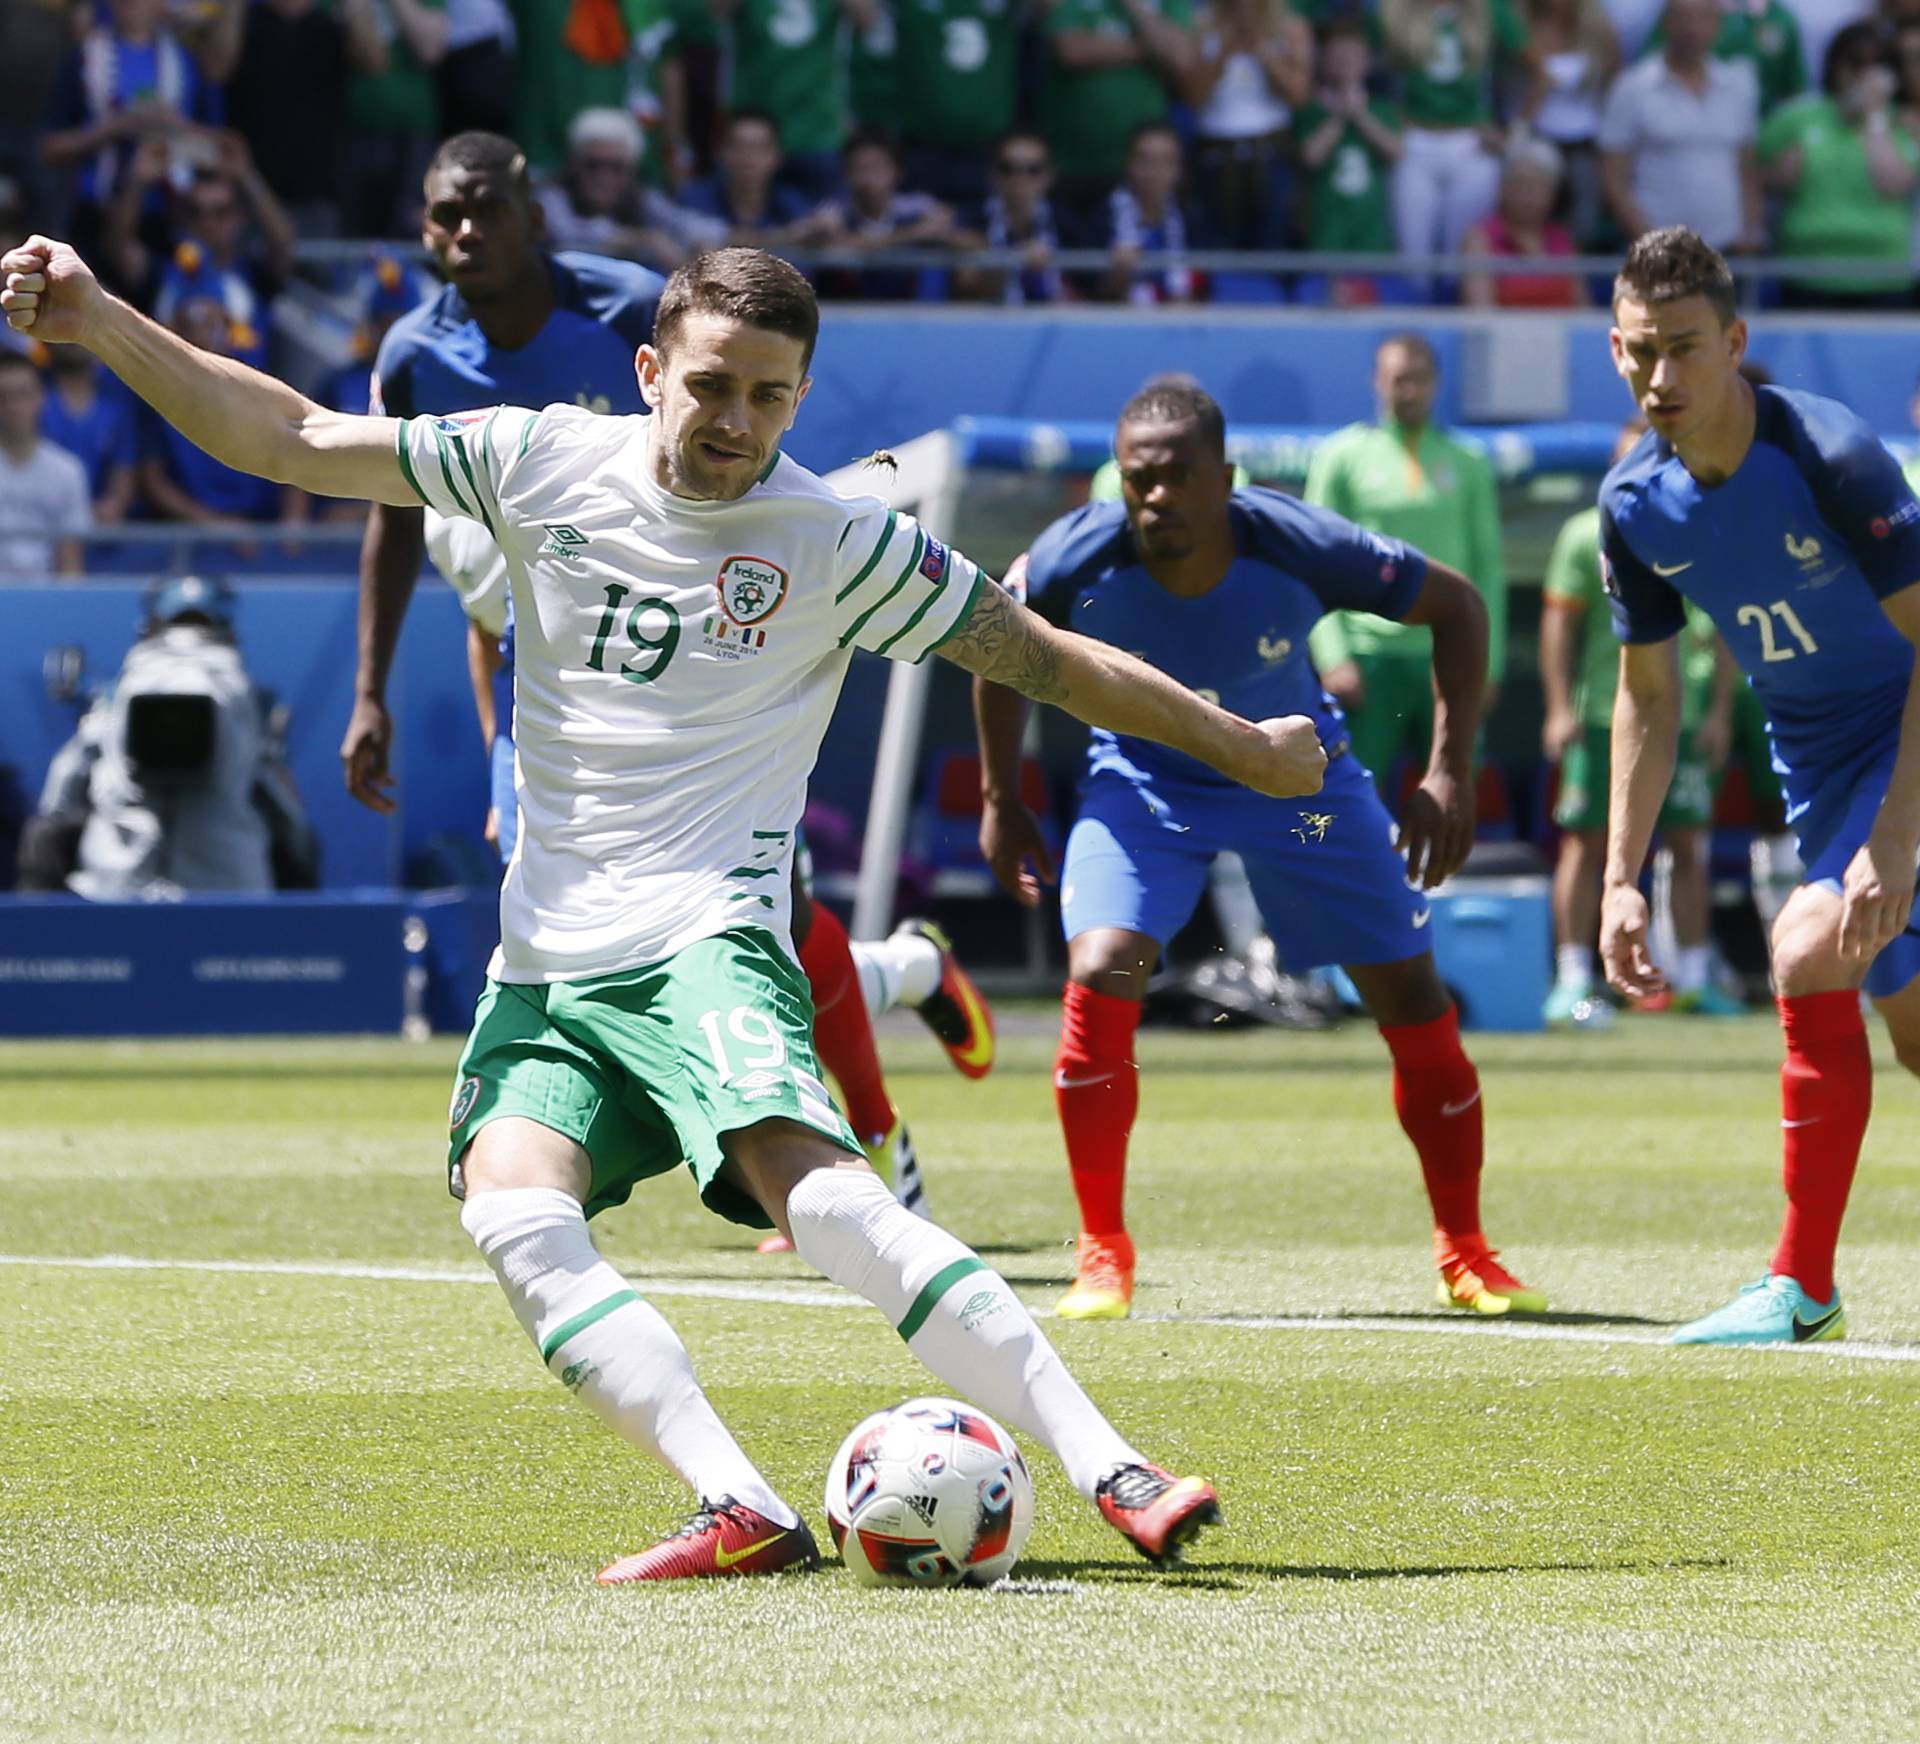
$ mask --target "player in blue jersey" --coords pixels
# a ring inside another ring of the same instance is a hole
[[[373,372],[371,411],[401,418],[503,404],[538,407],[561,401],[622,415],[642,411],[634,355],[648,339],[662,280],[647,269],[590,255],[549,253],[542,244],[543,221],[519,146],[499,135],[469,131],[442,144],[425,175],[423,241],[445,286],[437,297],[394,324],[381,343]],[[377,811],[393,810],[388,771],[391,725],[385,703],[386,681],[402,622],[428,544],[425,510],[373,506],[362,550],[358,672],[354,710],[342,750],[350,792]],[[510,705],[511,638],[493,635],[484,598],[466,600],[475,618],[468,654],[494,769],[492,792],[504,856],[510,853],[514,821]],[[458,575],[495,576],[476,591],[504,600],[504,566],[482,531],[460,522],[446,531],[469,547],[451,567]],[[484,675],[505,656],[506,683],[490,687]]]
[[[1880,439],[1846,406],[1808,393],[1748,384],[1739,373],[1747,338],[1725,261],[1690,231],[1675,227],[1643,235],[1629,253],[1614,286],[1613,360],[1652,428],[1606,478],[1600,494],[1602,546],[1623,659],[1612,730],[1612,785],[1600,948],[1611,983],[1641,997],[1665,985],[1647,950],[1647,903],[1637,886],[1652,828],[1674,766],[1679,714],[1676,644],[1687,599],[1708,610],[1768,714],[1774,757],[1807,873],[1772,927],[1772,970],[1787,1050],[1781,1079],[1786,1220],[1768,1272],[1725,1307],[1678,1330],[1676,1342],[1733,1344],[1842,1338],[1845,1318],[1833,1274],[1838,1235],[1870,1110],[1872,1065],[1858,997],[1863,986],[1887,1022],[1900,1063],[1920,1073],[1920,933],[1909,927],[1920,833],[1920,693],[1914,682],[1920,619],[1920,504]]]
[[[1478,1078],[1460,1043],[1456,1010],[1432,963],[1425,893],[1463,862],[1472,840],[1471,748],[1487,671],[1486,609],[1468,579],[1403,544],[1275,491],[1234,488],[1220,409],[1194,382],[1176,377],[1151,381],[1122,411],[1115,444],[1123,501],[1092,504],[1051,525],[1010,571],[1008,585],[1049,621],[1127,648],[1224,707],[1311,715],[1330,759],[1322,791],[1307,801],[1270,800],[1233,789],[1192,760],[1133,738],[1094,733],[1060,882],[1070,973],[1054,1082],[1082,1222],[1075,1284],[1057,1311],[1068,1318],[1122,1318],[1130,1311],[1136,1255],[1123,1218],[1125,1155],[1139,1095],[1132,1045],[1148,980],[1159,954],[1193,911],[1216,854],[1235,849],[1286,967],[1344,964],[1380,1026],[1393,1058],[1395,1108],[1420,1158],[1434,1217],[1442,1303],[1486,1314],[1542,1311],[1546,1299],[1500,1266],[1481,1229],[1478,1200],[1483,1128]],[[1326,611],[1356,609],[1432,627],[1437,715],[1430,764],[1398,835],[1309,659],[1308,633]],[[1053,871],[1038,827],[1018,797],[1017,764],[1025,705],[1015,693],[983,682],[974,695],[983,761],[982,849],[1002,885],[1030,906]]]
[[[395,323],[379,346],[370,405],[374,415],[446,414],[501,404],[540,408],[560,401],[615,415],[643,412],[634,355],[648,340],[663,279],[641,267],[586,254],[548,252],[523,153],[504,136],[470,131],[447,140],[426,174],[423,240],[445,285],[438,297]],[[963,1074],[982,1076],[993,1060],[991,1015],[943,936],[923,927],[874,945],[852,946],[839,919],[796,887],[793,931],[819,1010],[815,1039],[872,1162],[911,1208],[923,1209],[924,1195],[910,1135],[889,1095],[875,1047],[866,988],[914,1007]],[[404,616],[430,538],[426,510],[373,504],[363,542],[356,703],[341,753],[350,792],[378,812],[394,810],[388,767],[391,731],[384,690]],[[504,861],[512,857],[517,820],[512,723],[513,626],[488,613],[507,609],[505,561],[486,528],[469,519],[436,516],[430,537],[435,558],[470,610],[468,661],[491,764],[491,830]]]

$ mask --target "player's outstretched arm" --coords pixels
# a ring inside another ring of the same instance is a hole
[[[323,409],[285,384],[235,361],[203,353],[103,290],[79,255],[66,244],[36,234],[0,258],[0,306],[12,328],[49,344],[77,343],[94,354],[189,440],[232,468],[318,494],[398,504],[418,501],[401,472],[392,420],[336,414]]]
[[[1490,641],[1489,610],[1472,582],[1456,570],[1430,559],[1421,591],[1404,621],[1431,627],[1435,717],[1429,766],[1417,790],[1408,800],[1399,839],[1408,857],[1408,878],[1431,890],[1462,866],[1472,848],[1475,818],[1473,749],[1487,683]]]
[[[1276,797],[1300,797],[1319,791],[1327,759],[1310,716],[1289,716],[1253,724],[1206,701],[1146,663],[1094,639],[1057,629],[990,582],[978,589],[966,620],[937,651],[960,667],[1032,699],[1056,705],[1090,725],[1159,742],[1186,753],[1256,791]]]
[[[1623,645],[1611,734],[1611,781],[1600,943],[1606,978],[1618,991],[1641,998],[1662,991],[1666,981],[1648,954],[1648,905],[1638,886],[1657,818],[1674,775],[1680,727],[1681,697],[1677,639]]]

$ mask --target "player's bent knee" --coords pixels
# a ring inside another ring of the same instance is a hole
[[[1069,976],[1073,982],[1110,997],[1143,1000],[1158,954],[1158,944],[1147,935],[1116,928],[1105,928],[1076,936],[1069,944]]]
[[[461,1154],[460,1169],[467,1198],[490,1192],[524,1188],[557,1188],[584,1203],[591,1188],[591,1160],[585,1148],[568,1136],[524,1116],[503,1115],[482,1126]]]

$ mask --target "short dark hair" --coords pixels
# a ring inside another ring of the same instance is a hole
[[[1219,405],[1192,375],[1171,373],[1152,377],[1123,405],[1116,428],[1136,424],[1195,424],[1207,446],[1225,460],[1225,418]]]
[[[1437,375],[1439,371],[1438,355],[1432,343],[1425,335],[1413,330],[1400,330],[1390,334],[1380,341],[1375,353],[1376,365],[1381,354],[1391,348],[1405,349],[1422,358],[1429,369]]]
[[[440,145],[428,167],[427,177],[441,171],[462,170],[470,173],[499,175],[510,183],[517,194],[531,198],[531,182],[525,153],[515,142],[503,135],[480,130],[469,130],[451,136]]]
[[[992,154],[995,159],[1011,144],[1024,143],[1040,147],[1047,155],[1050,162],[1052,156],[1050,144],[1045,134],[1035,127],[1017,124],[1000,133],[994,140],[991,148]]]
[[[782,143],[781,129],[777,119],[772,113],[764,109],[753,107],[741,107],[728,112],[720,118],[717,133],[722,140],[740,123],[753,123],[765,126],[772,134],[777,147]]]
[[[680,325],[692,314],[714,314],[796,339],[804,346],[803,371],[810,363],[818,336],[819,314],[814,288],[793,265],[760,248],[726,247],[696,256],[671,273],[654,314],[653,344],[663,356],[669,353]]]
[[[903,167],[903,158],[900,143],[890,134],[879,129],[861,128],[849,134],[842,149],[842,160],[848,162],[860,151],[872,149],[884,152],[898,169]]]
[[[1838,75],[1843,64],[1857,57],[1862,49],[1868,51],[1867,58],[1878,64],[1887,64],[1888,59],[1880,25],[1874,22],[1858,20],[1841,28],[1830,41],[1823,62],[1820,88],[1829,96],[1837,94]]]
[[[1737,309],[1733,276],[1723,256],[1685,226],[1669,226],[1645,233],[1633,243],[1614,282],[1612,300],[1615,305],[1626,295],[1653,307],[1698,295],[1707,299],[1723,327],[1733,321]]]
[[[1129,129],[1126,140],[1126,155],[1130,156],[1143,139],[1156,135],[1164,135],[1171,138],[1184,155],[1184,142],[1178,128],[1169,121],[1156,118],[1149,118],[1135,124]]]

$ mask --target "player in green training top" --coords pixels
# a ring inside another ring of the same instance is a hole
[[[1379,423],[1347,426],[1314,451],[1303,496],[1372,530],[1396,537],[1468,576],[1484,598],[1489,618],[1488,701],[1502,678],[1506,648],[1507,596],[1494,477],[1483,453],[1434,427],[1431,416],[1439,377],[1431,343],[1416,333],[1399,333],[1384,340],[1376,352],[1374,385],[1382,409]],[[1391,799],[1394,767],[1402,751],[1424,769],[1432,731],[1431,636],[1427,630],[1360,613],[1343,613],[1323,620],[1312,638],[1312,655],[1327,688],[1347,713],[1353,753]]]
[[[1589,506],[1566,521],[1553,547],[1544,582],[1540,664],[1546,701],[1543,748],[1562,768],[1554,819],[1563,832],[1553,885],[1557,976],[1543,1012],[1549,1023],[1598,1028],[1612,1015],[1598,982],[1593,945],[1597,936],[1609,791],[1611,730],[1621,648],[1610,627],[1601,568],[1599,510]],[[1657,825],[1672,857],[1671,901],[1677,951],[1672,978],[1674,1009],[1725,1016],[1744,1009],[1710,985],[1707,844],[1715,788],[1730,745],[1737,673],[1707,613],[1693,606],[1682,639],[1682,731],[1675,773]],[[1637,443],[1646,426],[1636,422],[1623,429],[1615,447],[1615,463]]]

